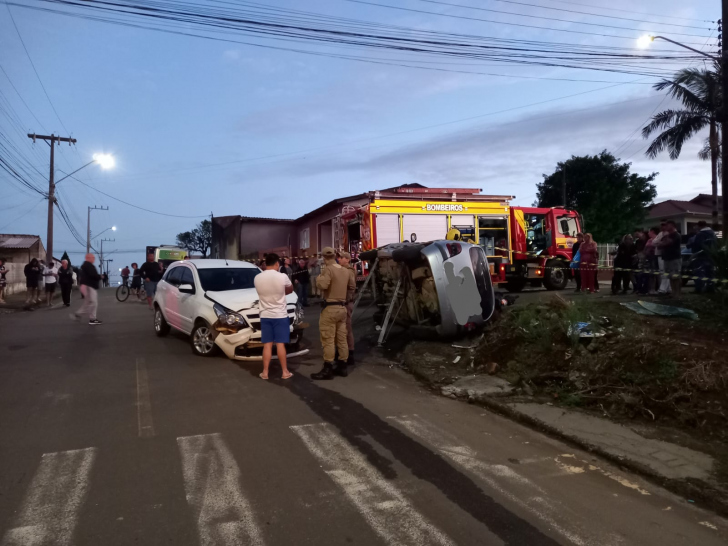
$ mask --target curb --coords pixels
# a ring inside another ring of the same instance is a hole
[[[471,398],[458,397],[454,399],[488,408],[495,413],[527,426],[570,445],[596,455],[621,468],[634,472],[652,483],[680,496],[700,503],[701,507],[712,511],[723,517],[728,517],[728,495],[705,481],[693,478],[683,480],[665,477],[654,470],[640,463],[613,454],[601,447],[592,444],[576,436],[571,435],[528,415],[521,413],[507,405],[487,396],[480,396]],[[422,375],[406,370],[417,379],[439,395],[448,398],[452,398],[442,394],[440,390],[425,380]]]

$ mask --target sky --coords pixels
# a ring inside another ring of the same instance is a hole
[[[60,197],[76,230],[85,237],[88,205],[110,208],[92,211],[92,233],[116,226],[104,248],[116,268],[142,259],[145,245],[174,244],[175,236],[211,214],[295,218],[335,198],[416,181],[427,186],[481,188],[485,194],[514,195],[514,204],[529,205],[535,200],[536,184],[568,157],[609,150],[640,174],[657,173],[658,201],[710,192],[710,165],[696,158],[703,137],[694,139],[674,162],[665,153],[654,160],[643,155],[647,144],[638,131],[655,112],[675,105],[651,87],[658,78],[589,70],[454,59],[300,41],[294,42],[230,33],[224,42],[116,25],[28,9],[44,4],[38,0],[9,0],[0,12],[0,134],[31,163],[32,183],[47,189],[49,146],[26,138],[28,132],[73,136],[78,144],[57,147],[56,180],[89,162],[94,153],[113,153],[117,166],[105,172],[94,163],[58,185]],[[614,0],[606,7],[596,0],[483,0],[376,0],[361,3],[348,0],[321,0],[315,3],[269,0],[265,5],[430,31],[600,46],[634,47],[638,37],[650,31],[717,50],[713,22],[721,15],[719,1]],[[0,171],[0,232],[38,234],[46,241],[47,202]],[[85,250],[56,215],[55,255],[67,251],[77,261]],[[364,56],[411,66],[406,67],[313,55],[320,53]],[[509,11],[514,15],[496,14],[460,6]],[[686,64],[654,65],[666,73]],[[622,39],[587,34],[609,32],[629,37]],[[546,30],[506,25],[510,22],[550,28]],[[669,44],[654,42],[661,50],[680,51]],[[631,30],[588,26],[597,24],[621,26]],[[537,17],[564,18],[573,22],[546,20]],[[281,50],[277,47],[294,48],[308,53]],[[507,77],[462,72],[498,73]]]

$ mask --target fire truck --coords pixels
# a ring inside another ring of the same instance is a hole
[[[384,192],[370,192],[368,204],[358,207],[346,207],[339,216],[336,227],[338,247],[350,252],[355,259],[360,253],[392,243],[408,241],[431,241],[449,238],[471,242],[483,247],[487,256],[493,282],[501,284],[510,291],[518,292],[527,286],[543,286],[552,291],[566,288],[573,245],[582,223],[577,212],[559,208],[514,207],[509,204],[513,196],[482,195],[478,189],[416,188],[406,187]],[[357,266],[360,281],[368,275],[368,263],[360,262]]]

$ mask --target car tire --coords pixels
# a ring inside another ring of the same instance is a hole
[[[548,290],[563,290],[567,286],[570,274],[570,268],[564,261],[550,261],[547,265],[543,283],[544,287]]]
[[[209,323],[203,320],[199,320],[195,325],[191,333],[190,339],[191,347],[193,354],[204,357],[211,357],[217,355],[219,350],[215,342],[216,333]]]
[[[156,304],[154,315],[154,326],[155,332],[158,337],[163,337],[169,334],[170,330],[170,326],[165,319],[160,307]]]

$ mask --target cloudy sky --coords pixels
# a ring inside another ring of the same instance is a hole
[[[232,32],[215,41],[116,25],[28,9],[44,5],[40,0],[12,0],[0,9],[0,131],[6,154],[19,154],[34,166],[27,168],[31,182],[47,188],[48,146],[24,138],[24,132],[72,134],[79,144],[59,147],[57,179],[86,163],[96,151],[114,154],[117,168],[102,172],[95,164],[59,184],[60,195],[77,230],[85,235],[87,205],[108,206],[110,210],[93,212],[92,229],[96,234],[114,224],[118,229],[104,249],[117,250],[114,266],[140,259],[145,244],[173,244],[176,235],[211,213],[288,218],[298,216],[336,197],[411,182],[440,187],[477,187],[486,193],[515,195],[515,204],[532,204],[542,174],[552,172],[558,160],[608,149],[646,175],[656,170],[659,199],[687,197],[710,190],[709,164],[696,159],[702,138],[686,147],[680,160],[646,159],[639,130],[653,113],[673,105],[652,87],[655,76],[428,56],[312,42],[250,37]],[[613,0],[606,9],[598,0],[444,0],[440,2],[421,0],[322,0],[316,3],[270,0],[265,6],[316,13],[419,30],[602,47],[619,46],[638,56],[635,39],[650,31],[715,51],[715,21],[720,15],[719,1]],[[45,240],[47,203],[0,171],[0,232],[40,234]],[[55,240],[56,253],[84,251],[58,217]],[[665,74],[687,64],[644,60],[645,71]],[[320,53],[365,57],[369,62],[324,56]],[[113,198],[153,211],[192,218],[164,216],[129,206]],[[656,42],[650,47],[677,52],[672,46]]]

